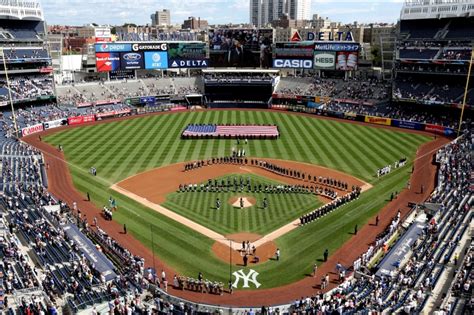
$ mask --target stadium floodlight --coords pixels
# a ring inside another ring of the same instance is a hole
[[[11,107],[13,120],[14,124],[15,137],[19,138],[18,137],[18,127],[15,113],[14,108],[11,90],[10,85],[10,81],[8,76],[8,72],[6,62],[6,57],[4,51],[4,47],[0,47],[0,55],[3,60],[4,69],[7,86],[8,93]]]
[[[469,86],[470,79],[473,61],[474,61],[474,47],[472,48],[471,49],[471,55],[467,77],[463,100],[460,117],[457,134],[457,137],[459,137],[461,129],[463,116],[466,103]]]

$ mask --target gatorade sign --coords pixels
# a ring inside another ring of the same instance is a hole
[[[335,52],[319,51],[315,51],[314,56],[314,67],[315,69],[328,70],[335,70],[336,56]]]

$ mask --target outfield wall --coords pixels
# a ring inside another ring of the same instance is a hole
[[[456,137],[456,131],[452,128],[437,125],[411,121],[405,121],[391,118],[331,111],[321,109],[302,106],[274,105],[270,105],[268,109],[287,111],[295,111],[313,114],[320,116],[324,116],[350,120],[373,124],[388,126],[404,129],[423,131],[450,137]],[[21,129],[21,136],[25,136],[41,132],[47,129],[55,128],[67,125],[78,125],[110,118],[139,115],[157,112],[156,108],[139,108],[127,109],[110,111],[89,115],[66,117],[29,126]],[[224,108],[233,109],[241,109],[256,108],[255,106],[243,106],[236,107],[236,104],[225,104]],[[163,107],[160,111],[173,111],[173,108],[167,107]],[[185,108],[179,107],[180,110]],[[267,104],[263,107],[267,108]],[[221,106],[213,106],[218,108]],[[255,105],[253,104],[245,104],[248,105]]]

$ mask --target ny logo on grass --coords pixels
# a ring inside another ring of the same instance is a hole
[[[242,279],[243,283],[242,288],[249,288],[249,282],[251,282],[256,286],[254,287],[258,288],[262,285],[257,281],[257,276],[260,274],[251,268],[247,274],[245,274],[243,269],[237,271],[233,272],[233,276],[235,277],[235,280],[231,287],[237,288],[240,280]]]

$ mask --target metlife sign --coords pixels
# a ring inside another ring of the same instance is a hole
[[[273,62],[273,68],[286,68],[305,69],[312,69],[313,67],[313,60],[295,59],[274,59]]]
[[[335,70],[336,56],[335,52],[317,51],[315,51],[314,56],[314,67],[315,69],[326,70]]]
[[[145,63],[145,69],[167,69],[168,67],[168,59],[167,52],[159,51],[146,51],[145,53],[144,51]]]
[[[99,44],[95,44],[95,51],[98,52],[129,52],[131,49],[131,44],[126,44],[108,43],[103,43]]]
[[[134,43],[136,44],[131,44],[131,50],[135,52],[142,51],[167,51],[168,49],[168,44],[166,43]]]
[[[314,50],[317,51],[331,51],[338,52],[336,51],[351,52],[358,52],[360,49],[360,45],[357,43],[342,43],[320,42],[316,42],[314,46]]]
[[[192,60],[175,58],[171,58],[169,61],[169,68],[207,68],[209,63],[209,59],[196,59]]]

